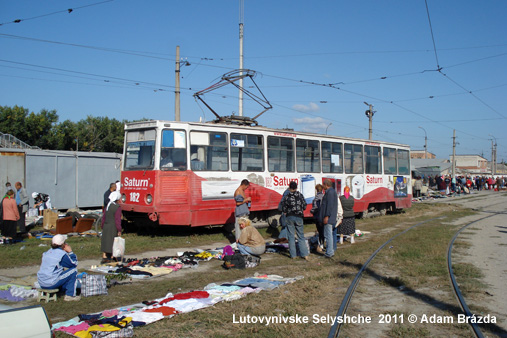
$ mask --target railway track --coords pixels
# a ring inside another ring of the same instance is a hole
[[[356,289],[363,274],[371,262],[384,247],[388,245],[391,241],[415,228],[441,218],[443,217],[436,217],[416,224],[395,235],[381,245],[366,261],[357,273],[347,290],[341,303],[336,315],[337,318],[342,318],[345,314]],[[502,212],[493,212],[493,214],[480,218],[465,225],[456,232],[449,244],[447,252],[447,267],[453,290],[463,312],[467,318],[471,318],[473,314],[468,307],[463,297],[453,272],[451,255],[454,243],[461,232],[470,226],[476,223],[499,214],[505,214]],[[327,338],[335,338],[339,336],[342,325],[339,321],[335,321],[330,330]],[[484,337],[478,325],[473,322],[469,322],[476,337],[480,338]]]

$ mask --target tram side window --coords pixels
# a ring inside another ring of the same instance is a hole
[[[380,147],[376,146],[371,146],[365,145],[364,149],[365,153],[366,161],[365,173],[368,174],[381,174],[382,172]]]
[[[387,174],[397,174],[396,154],[396,150],[392,148],[383,148],[384,169],[384,173]]]
[[[127,140],[127,147],[125,157],[125,170],[153,169],[154,165],[154,161],[153,160],[155,152],[155,137],[156,135],[155,130],[141,130],[139,131],[129,131],[126,136]]]
[[[190,132],[190,138],[191,148],[190,146],[191,169],[195,171],[227,171],[229,167],[228,162],[228,150],[227,135],[226,133],[212,132]]]
[[[231,166],[233,171],[247,171],[252,172],[264,170],[264,164],[263,137],[259,135],[231,134],[231,146],[230,150],[231,154]]]
[[[346,174],[361,174],[364,172],[363,167],[363,149],[362,145],[352,144],[344,144],[344,165]]]
[[[160,161],[160,170],[186,170],[187,168],[186,139],[185,135],[185,131],[175,130],[163,130],[162,133],[161,152]]]
[[[296,139],[296,166],[298,172],[320,172],[320,156],[319,141],[314,140]]]
[[[398,174],[401,175],[407,175],[410,173],[409,152],[410,151],[398,149],[397,151],[398,153]]]
[[[322,171],[325,173],[343,173],[343,168],[342,164],[343,160],[343,156],[342,143],[328,142],[322,141]]]
[[[268,170],[278,172],[294,172],[294,144],[292,138],[280,137],[268,136]]]

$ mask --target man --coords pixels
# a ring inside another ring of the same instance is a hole
[[[304,197],[297,189],[297,184],[295,181],[291,181],[289,185],[289,192],[282,201],[282,210],[286,217],[287,231],[289,243],[289,250],[291,258],[296,259],[297,255],[295,240],[296,234],[298,238],[298,244],[300,255],[303,259],[308,260],[308,256],[309,254],[307,245],[304,236],[303,215],[307,205]]]
[[[23,188],[21,182],[16,182],[15,184],[16,192],[17,190],[16,197],[16,202],[20,216],[20,218],[18,222],[19,231],[21,232],[25,232],[26,230],[25,224],[26,226],[25,219],[26,213],[28,210],[29,202],[29,198],[27,194],[26,189]]]
[[[323,184],[323,189],[326,191],[322,200],[318,218],[320,222],[324,225],[324,236],[327,244],[326,249],[325,257],[329,258],[333,257],[337,246],[337,227],[336,229],[338,210],[338,198],[337,194],[335,190],[332,186],[332,182],[330,179],[326,179]]]
[[[65,293],[64,301],[75,301],[80,300],[80,296],[76,296],[77,259],[70,246],[65,241],[65,236],[58,234],[52,238],[52,248],[43,253],[41,267],[37,274],[38,282],[41,288],[48,289],[61,288]]]
[[[116,191],[116,187],[117,187],[116,183],[110,183],[110,187],[104,194],[103,208],[107,207],[107,206],[109,202],[109,195],[114,191]]]

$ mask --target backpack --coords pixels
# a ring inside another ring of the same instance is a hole
[[[229,255],[224,257],[224,262],[222,266],[223,268],[228,269],[233,269],[231,268],[239,269],[243,269],[246,267],[246,263],[244,257],[240,253],[236,253],[233,255]]]

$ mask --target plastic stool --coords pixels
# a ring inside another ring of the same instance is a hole
[[[40,302],[41,300],[45,300],[47,304],[50,301],[57,301],[57,294],[59,290],[60,289],[43,289],[39,288],[38,291],[38,295],[37,302]]]

